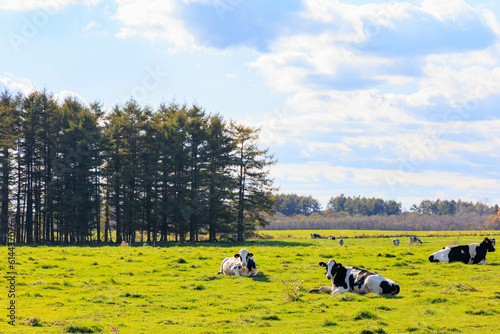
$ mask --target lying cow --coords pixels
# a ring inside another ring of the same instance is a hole
[[[228,257],[223,260],[221,264],[221,268],[217,274],[233,275],[240,276],[256,276],[256,264],[252,253],[249,253],[246,249],[242,249],[232,257]]]
[[[309,293],[314,292],[331,292],[331,294],[337,294],[349,291],[360,294],[371,293],[382,295],[397,295],[400,291],[399,285],[393,281],[383,277],[382,275],[373,273],[365,270],[352,267],[345,267],[331,259],[326,263],[320,261],[319,265],[326,268],[326,278],[332,281],[332,287],[326,286],[322,286],[319,288],[308,291]]]
[[[399,247],[400,241],[398,238],[396,238],[394,239],[393,240],[393,245],[397,247],[398,245]]]
[[[429,262],[462,262],[465,264],[480,264],[486,263],[485,260],[487,252],[491,252],[495,251],[493,243],[490,239],[486,237],[480,244],[474,243],[467,245],[462,245],[458,246],[454,245],[445,247],[429,256]]]

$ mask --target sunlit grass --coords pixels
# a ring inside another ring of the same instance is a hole
[[[421,231],[422,246],[408,245],[405,238],[400,247],[392,247],[392,236],[383,237],[347,238],[343,248],[334,240],[301,238],[291,239],[251,240],[241,244],[222,242],[217,244],[183,245],[168,244],[157,247],[126,247],[114,246],[92,247],[17,247],[17,324],[14,330],[7,324],[7,317],[0,317],[0,332],[25,333],[119,333],[373,333],[479,333],[488,332],[500,316],[500,277],[498,252],[487,254],[488,265],[474,265],[430,263],[427,259],[428,255],[444,246],[457,241],[457,236],[432,236]],[[395,297],[383,297],[371,294],[363,296],[348,293],[337,295],[304,293],[310,289],[330,284],[318,263],[332,257],[345,265],[356,266],[377,272],[400,283],[401,293]],[[253,252],[257,263],[258,276],[251,278],[216,275],[222,258],[236,254],[242,246]],[[481,241],[485,234],[475,236],[460,236],[461,243]],[[5,290],[0,296],[3,306],[8,302]],[[377,236],[387,231],[368,231]],[[337,236],[335,231],[317,232]],[[360,232],[345,231],[347,237]],[[5,260],[0,266],[1,271],[6,270]],[[311,231],[300,231],[306,237]]]

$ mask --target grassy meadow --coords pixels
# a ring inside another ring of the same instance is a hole
[[[457,242],[459,234],[420,232],[423,246],[409,245],[407,237],[401,237],[400,247],[392,247],[392,238],[407,232],[365,231],[265,231],[265,239],[252,239],[240,244],[228,241],[215,244],[182,245],[171,243],[154,247],[125,247],[117,246],[83,247],[57,246],[16,246],[17,275],[16,296],[16,324],[14,328],[7,324],[7,284],[2,284],[5,291],[0,293],[0,303],[5,314],[0,317],[0,333],[286,333],[494,333],[498,333],[498,320],[500,316],[500,251],[487,254],[487,265],[428,263],[428,255],[442,247]],[[338,295],[305,293],[310,289],[331,284],[325,277],[325,271],[317,263],[331,258],[347,266],[355,266],[376,272],[399,283],[402,292],[396,297],[383,297],[372,294],[362,296],[350,293]],[[253,252],[259,274],[253,278],[215,275],[223,258],[234,254],[244,247]],[[307,238],[311,232],[346,237],[344,247],[339,247],[337,241]],[[460,243],[480,242],[486,236],[484,232],[461,232]],[[4,274],[7,270],[6,261],[1,261],[0,269]],[[2,246],[3,255],[7,259],[7,248]],[[489,235],[499,239],[499,232]]]

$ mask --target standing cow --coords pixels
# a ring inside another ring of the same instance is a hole
[[[338,241],[340,247],[342,247],[344,245],[344,241],[341,237]]]
[[[326,268],[326,278],[332,282],[332,286],[322,286],[317,289],[313,289],[307,292],[331,292],[331,294],[338,294],[349,291],[360,294],[371,293],[382,295],[396,295],[400,292],[400,288],[398,284],[391,280],[383,277],[382,275],[373,273],[365,270],[352,267],[345,267],[331,259],[326,263],[320,261],[319,265]]]
[[[422,242],[420,238],[416,236],[412,236],[411,238],[410,236],[410,244],[420,243],[418,244],[422,245]]]
[[[397,246],[395,247],[399,246],[400,242],[401,241],[397,238],[394,238],[396,239],[392,239],[394,240],[392,241],[394,246]]]
[[[494,252],[495,250],[492,240],[486,237],[480,244],[474,243],[467,245],[462,245],[458,246],[454,245],[445,247],[429,256],[429,262],[462,262],[465,264],[480,264],[486,263],[485,260],[487,252]]]
[[[249,253],[246,249],[242,249],[232,257],[228,257],[223,260],[221,264],[220,270],[215,274],[220,274],[242,276],[256,276],[256,264],[252,253]]]

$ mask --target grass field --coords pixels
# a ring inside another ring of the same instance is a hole
[[[170,244],[157,247],[127,247],[113,246],[91,247],[16,247],[17,274],[16,279],[16,327],[8,326],[7,309],[9,302],[6,283],[2,284],[4,291],[0,292],[1,308],[5,314],[0,317],[0,333],[295,333],[498,333],[500,313],[500,251],[487,254],[488,265],[474,265],[429,263],[427,259],[430,253],[457,241],[458,235],[425,232],[417,233],[425,243],[421,246],[408,245],[406,236],[398,248],[392,246],[392,237],[407,232],[367,231],[345,231],[345,246],[339,247],[336,241],[321,239],[306,239],[312,231],[265,231],[268,236],[276,239],[254,239],[238,245],[229,241],[216,244],[184,245]],[[349,293],[334,296],[327,294],[306,294],[306,290],[330,284],[325,277],[325,271],[317,264],[330,258],[349,266],[358,266],[381,274],[399,283],[402,292],[396,297],[383,297],[371,294],[362,296]],[[244,247],[254,253],[258,271],[257,277],[251,278],[215,275],[224,257],[233,255]],[[461,232],[460,243],[478,242],[486,236],[484,232]],[[313,231],[318,234],[340,236],[340,231]],[[3,274],[7,271],[6,261],[2,261],[0,268]],[[278,236],[289,233],[289,239]],[[1,249],[7,257],[7,247]]]

